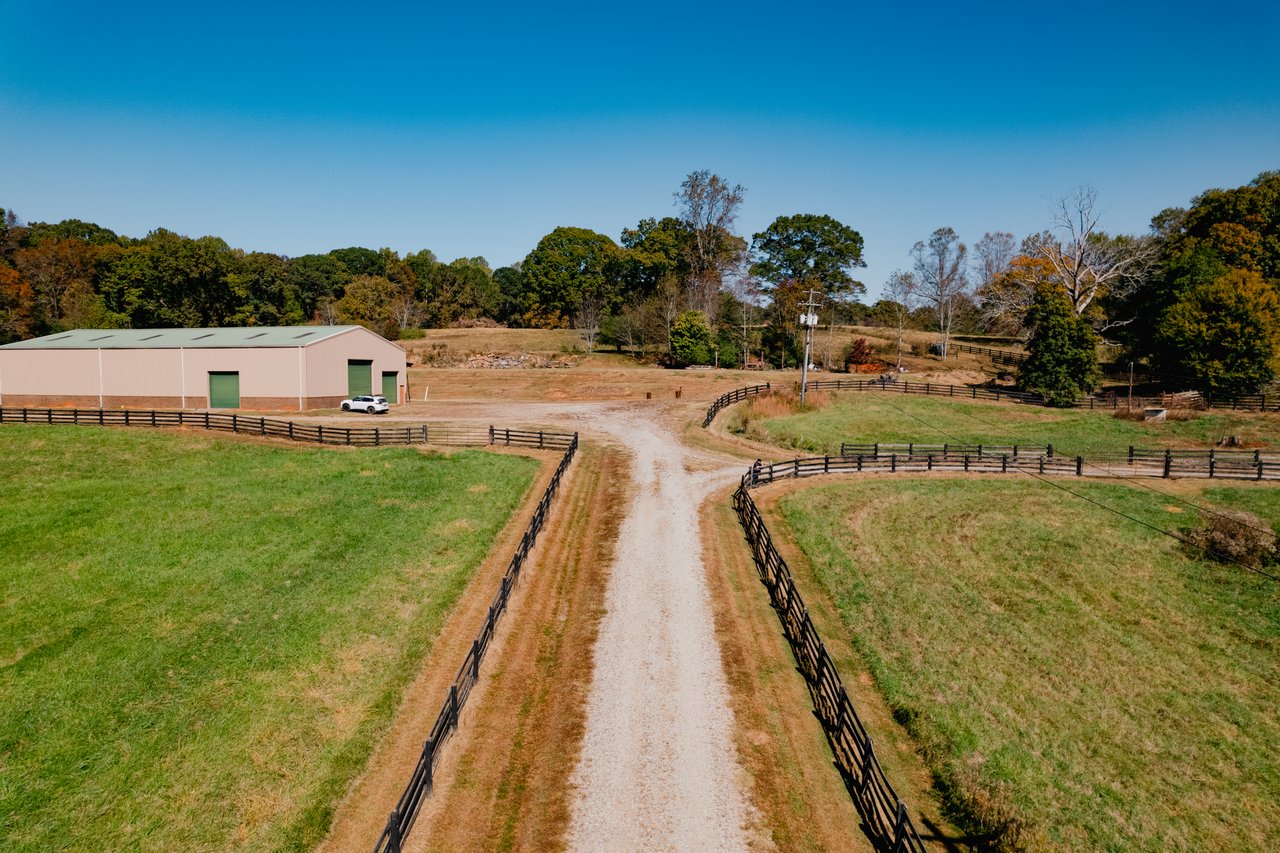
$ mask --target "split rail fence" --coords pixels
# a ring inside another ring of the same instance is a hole
[[[732,501],[751,548],[756,566],[809,690],[815,711],[823,727],[838,768],[865,824],[868,834],[876,848],[895,853],[923,853],[925,849],[905,805],[892,786],[875,755],[872,741],[850,700],[838,672],[811,619],[784,559],[774,547],[770,534],[748,490],[757,483],[753,470],[743,477]]]
[[[413,826],[423,801],[432,790],[434,772],[443,744],[457,728],[459,715],[479,677],[480,664],[492,640],[498,620],[507,607],[511,592],[546,520],[554,497],[579,445],[577,434],[532,433],[533,437],[554,435],[567,441],[564,454],[528,525],[502,579],[500,586],[489,608],[487,617],[463,662],[425,742],[414,770],[373,849],[375,853],[400,853],[404,841]]]
[[[318,420],[298,421],[225,413],[172,410],[130,410],[0,407],[0,423],[59,424],[169,428],[185,427],[286,439],[299,442],[362,447],[423,444],[459,446],[503,445],[566,451],[575,434],[478,426],[422,423],[402,426],[352,427],[324,424]]]
[[[1015,402],[1030,405],[1046,406],[1044,399],[1036,394],[990,387],[901,381],[892,378],[864,380],[841,379],[809,381],[806,387],[811,390],[876,392]],[[1208,408],[1266,412],[1280,412],[1280,395],[1254,394],[1227,398],[1199,394],[1195,401]],[[1072,404],[1072,408],[1097,410],[1119,410],[1131,404],[1128,398],[1122,395],[1081,397]],[[721,396],[708,410],[703,426],[708,427],[716,415],[726,406],[769,389],[768,385],[745,388]],[[1138,408],[1155,406],[1165,408],[1175,405],[1176,395],[1167,395],[1160,397],[1133,397],[1132,405]]]

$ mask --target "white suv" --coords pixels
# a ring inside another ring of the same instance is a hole
[[[389,405],[385,397],[379,396],[357,396],[341,401],[341,410],[346,411],[356,410],[366,412],[370,414],[385,413],[389,412]]]

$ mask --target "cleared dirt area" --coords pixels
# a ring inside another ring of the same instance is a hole
[[[619,512],[628,483],[625,457],[614,448],[585,447],[559,500],[561,505],[539,546],[539,555],[522,582],[520,599],[508,617],[508,629],[491,652],[492,670],[483,675],[439,770],[437,789],[426,803],[406,849],[417,851],[493,850],[544,850],[561,848],[569,817],[570,775],[577,760],[583,732],[583,707],[591,679],[590,647],[594,644]]]
[[[755,454],[748,443],[726,446],[702,430],[689,431],[706,405],[700,401],[560,402],[477,400],[398,406],[396,417],[535,424],[582,432],[585,448],[513,606],[436,776],[437,784],[407,842],[410,850],[858,850],[866,845],[857,814],[830,759],[823,735],[728,505],[728,491]],[[362,845],[380,832],[463,649],[429,664],[422,692],[429,706],[398,746],[383,750],[400,768],[371,771],[388,779],[380,794],[367,781],[351,801],[381,800],[364,806]],[[899,789],[913,806],[928,798],[929,781],[908,743],[888,740],[911,766]],[[918,823],[955,837],[927,805]],[[359,849],[341,836],[336,829],[327,850]],[[863,669],[852,663],[845,677],[856,682]]]

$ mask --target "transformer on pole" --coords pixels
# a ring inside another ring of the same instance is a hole
[[[820,304],[817,300],[817,290],[811,287],[808,291],[808,300],[799,306],[804,310],[799,319],[799,324],[805,328],[805,342],[800,393],[800,402],[804,403],[807,389],[807,374],[811,356],[811,346],[812,330],[818,323],[816,309]]]

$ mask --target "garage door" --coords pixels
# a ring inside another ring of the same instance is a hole
[[[359,395],[369,395],[373,393],[372,386],[372,360],[348,360],[348,396],[353,397]]]
[[[209,408],[240,408],[239,372],[209,372]]]
[[[397,403],[398,399],[397,380],[398,374],[394,372],[382,372],[382,389],[381,394],[386,398],[389,403]]]

